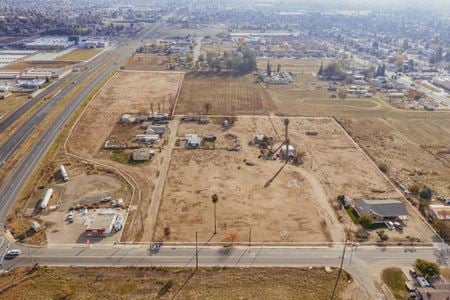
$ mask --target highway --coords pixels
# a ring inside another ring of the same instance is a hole
[[[78,77],[82,80],[82,74],[88,73],[92,68],[96,68],[103,60],[99,60],[107,54],[103,54],[90,62],[84,65],[87,69],[77,73],[73,72],[63,78],[58,80],[49,86],[40,93],[32,98],[26,102],[16,110],[8,115],[0,121],[0,133],[7,129],[10,126],[21,116],[29,110],[37,103],[60,89],[66,84],[72,81]]]
[[[0,222],[4,223],[7,212],[16,198],[20,190],[28,178],[32,173],[37,164],[61,129],[77,108],[95,87],[117,68],[135,51],[135,47],[129,47],[133,43],[130,42],[124,54],[114,62],[107,58],[95,68],[97,68],[106,63],[110,63],[110,65],[91,81],[72,99],[70,103],[54,121],[53,123],[36,142],[14,169],[0,190]],[[33,130],[37,126],[64,95],[79,85],[71,84],[64,89],[64,93],[60,92],[41,108],[16,132],[10,138],[7,142],[0,147],[0,159],[4,159],[13,153]],[[136,40],[153,37],[161,28],[162,24],[156,24],[151,28],[146,30],[137,37]]]
[[[56,266],[110,266],[114,267],[123,266],[152,266],[195,267],[195,246],[163,246],[158,253],[151,255],[146,245],[107,245],[93,244],[89,246],[83,245],[77,245],[61,247],[33,248],[29,249],[22,247],[22,253],[19,257],[9,260],[4,260],[3,268],[7,269],[20,265],[30,265],[32,261],[41,265]],[[219,266],[236,267],[274,267],[339,266],[343,251],[343,245],[329,247],[253,247],[238,246],[228,249],[218,246],[199,246],[199,267]],[[348,245],[343,266],[360,285],[364,287],[369,298],[375,299],[380,297],[379,292],[375,286],[373,280],[384,268],[395,266],[402,267],[410,267],[417,257],[434,261],[439,261],[438,249],[431,247],[389,247],[367,246],[352,247]]]
[[[95,72],[106,62],[111,58],[112,54],[110,54],[95,62],[94,66],[77,78],[76,83],[78,84],[69,84],[58,92],[33,115],[32,115],[28,121],[24,124],[4,143],[0,147],[0,167],[1,167],[34,129],[48,114],[52,109],[56,105],[69,93],[74,89],[78,87],[80,82],[86,80],[89,76]],[[46,91],[25,104],[6,118],[0,125],[1,127],[5,129],[9,126],[20,116],[31,108],[34,104],[43,99],[42,94],[48,95],[55,89],[52,85],[52,91]],[[71,80],[76,79],[72,76],[69,76]]]

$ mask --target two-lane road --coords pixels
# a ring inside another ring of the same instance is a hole
[[[128,266],[137,266],[194,267],[196,262],[195,255],[195,247],[189,246],[163,246],[157,254],[150,255],[147,246],[141,245],[98,245],[94,244],[90,246],[82,245],[61,247],[31,248],[30,252],[25,248],[22,248],[22,255],[14,259],[4,261],[3,267],[7,269],[14,266],[31,264],[31,253],[33,260],[41,265],[56,266],[105,266],[109,267]],[[329,266],[338,267],[341,261],[343,245],[331,247],[251,247],[239,246],[229,249],[211,246],[199,247],[199,266],[207,267],[214,266],[241,267],[294,267],[317,266]],[[355,250],[348,245],[344,263],[344,269],[349,272],[358,283],[364,287],[370,298],[378,298],[379,292],[374,285],[373,278],[378,276],[379,272],[385,268],[394,266],[403,267],[410,267],[414,262],[416,258],[422,258],[438,262],[437,249],[430,247],[390,247],[360,246]]]

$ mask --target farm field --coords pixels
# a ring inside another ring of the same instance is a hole
[[[172,57],[160,55],[151,54],[147,53],[137,53],[131,57],[124,67],[125,69],[130,70],[158,71],[162,71],[167,70],[167,63],[176,63],[176,59]]]
[[[201,268],[193,274],[193,269],[185,268],[87,268],[79,267],[43,268],[39,267],[33,270],[21,267],[16,268],[0,277],[0,286],[3,291],[0,295],[2,299],[60,299],[64,298],[83,299],[172,299],[176,297],[180,299],[204,299],[269,298],[298,299],[299,295],[303,299],[326,299],[332,292],[337,274],[337,269],[333,269],[328,273],[322,268]],[[350,289],[354,289],[355,283],[348,274],[344,271],[338,284],[337,299],[342,299],[343,295],[351,293]],[[170,288],[163,288],[164,284]]]
[[[317,73],[319,69],[322,61],[325,67],[329,63],[334,62],[334,60],[328,59],[323,60],[321,59],[286,59],[270,58],[269,60],[266,58],[257,58],[257,67],[261,70],[265,70],[267,65],[268,60],[272,64],[272,68],[276,69],[279,63],[282,70],[295,73]]]
[[[225,131],[213,120],[209,125],[195,125],[191,123],[181,123],[177,135],[181,139],[186,133],[213,134],[219,136],[214,150],[197,150],[175,149],[165,187],[157,222],[155,239],[163,238],[165,229],[170,228],[169,242],[193,242],[197,231],[200,241],[222,242],[231,232],[239,237],[240,242],[248,241],[250,237],[253,242],[318,243],[344,240],[344,224],[351,222],[344,211],[336,211],[336,198],[340,193],[355,198],[401,198],[397,192],[332,119],[308,118],[290,118],[290,140],[293,146],[306,154],[302,166],[284,165],[281,161],[270,161],[258,159],[259,149],[248,144],[258,132],[273,137],[278,145],[283,138],[284,127],[281,118],[250,118],[238,117],[231,128]],[[405,231],[421,237],[423,241],[430,241],[431,234],[414,212],[410,210],[411,218]],[[216,192],[220,199],[217,205],[217,235],[212,235],[214,229],[213,206],[210,196]],[[239,139],[240,151],[226,151],[229,140],[228,134],[234,135]],[[402,240],[405,236],[391,232],[392,240]],[[306,136],[305,131],[318,130],[318,136]],[[255,166],[249,166],[244,163],[246,159],[254,162]]]
[[[85,61],[90,59],[99,53],[104,49],[101,48],[95,48],[91,49],[77,49],[70,52],[57,59],[57,61]]]
[[[275,105],[266,89],[256,82],[256,77],[252,75],[238,76],[234,76],[229,73],[209,73],[194,72],[186,74],[180,96],[178,105],[176,110],[176,114],[205,113],[226,115],[245,114],[265,114],[271,111],[275,110]],[[209,112],[204,109],[207,102],[210,106]]]

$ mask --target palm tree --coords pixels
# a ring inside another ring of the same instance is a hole
[[[216,193],[214,193],[211,197],[212,202],[214,205],[214,234],[218,233],[217,232],[216,219],[216,204],[219,200],[219,199]]]

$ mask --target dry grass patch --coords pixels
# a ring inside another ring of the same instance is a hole
[[[132,298],[147,299],[173,299],[175,296],[180,299],[324,299],[329,298],[332,292],[337,274],[337,270],[333,269],[329,274],[322,268],[307,269],[303,268],[201,268],[192,276],[193,269],[181,268],[71,268],[37,268],[31,271],[26,268],[18,268],[0,277],[0,286],[4,288],[0,296],[4,299],[128,299]],[[344,272],[338,286],[337,299],[342,299],[342,294],[352,281],[349,275]]]
[[[269,112],[275,110],[275,105],[270,95],[264,87],[257,83],[255,75],[244,75],[240,76],[227,73],[193,72],[185,76],[184,82],[180,96],[176,112],[179,114],[198,113],[207,113],[205,109],[205,104],[209,103],[211,107],[208,113],[212,114],[264,114]]]
[[[101,48],[95,48],[91,49],[77,49],[70,52],[57,59],[59,61],[85,61],[90,59],[99,53],[104,49]]]

